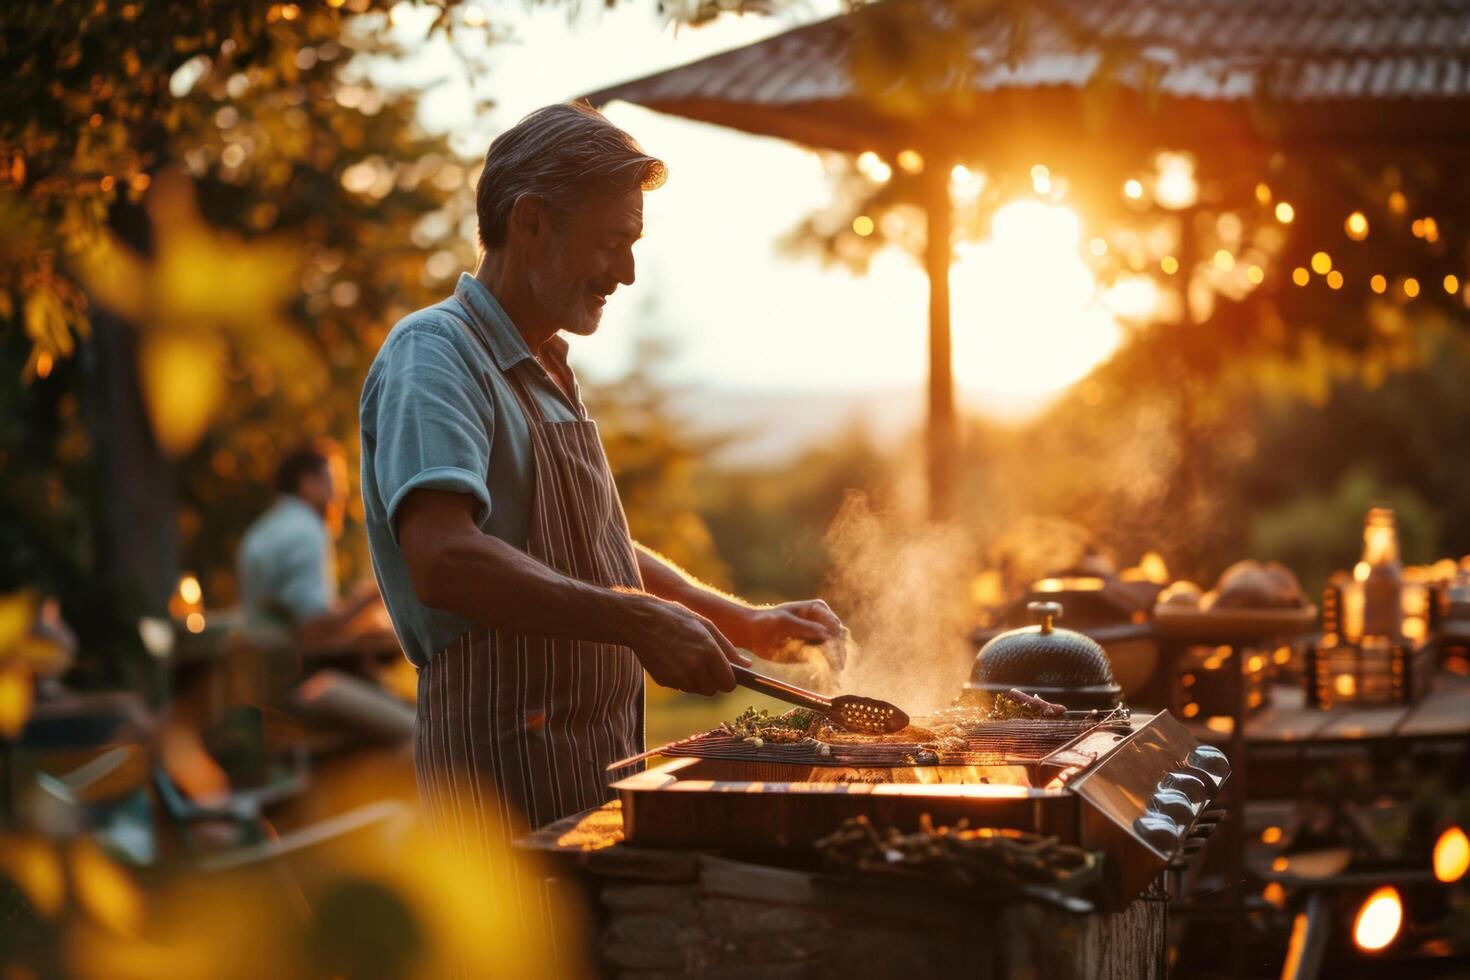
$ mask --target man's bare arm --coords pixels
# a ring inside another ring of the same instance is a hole
[[[711,621],[735,644],[768,659],[777,657],[782,644],[792,639],[821,645],[841,633],[842,622],[822,600],[812,600],[769,606],[754,606],[702,582],[665,557],[641,545],[637,545],[638,562],[647,591],[685,606]]]
[[[678,605],[641,592],[609,589],[565,576],[522,551],[480,530],[474,520],[475,500],[467,494],[423,489],[412,491],[396,512],[397,535],[417,597],[424,605],[450,612],[482,625],[553,638],[615,643],[630,646],[653,678],[662,685],[705,695],[733,689],[735,682],[727,661],[747,661],[708,619]]]
[[[298,639],[306,643],[327,643],[348,636],[351,624],[363,611],[382,600],[375,588],[361,590],[335,604],[332,608],[307,618],[296,624],[294,633]]]

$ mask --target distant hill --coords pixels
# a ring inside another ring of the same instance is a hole
[[[927,397],[921,387],[895,387],[848,391],[719,387],[692,385],[679,387],[673,403],[700,433],[728,434],[734,437],[716,458],[726,465],[780,465],[820,442],[838,439],[855,429],[863,430],[878,449],[890,448],[924,424]],[[962,412],[986,415],[998,420],[1023,420],[1045,407],[1051,398],[1020,399],[1014,395],[998,396],[969,392],[962,396]]]

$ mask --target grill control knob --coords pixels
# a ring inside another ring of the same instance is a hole
[[[1150,799],[1147,806],[1148,810],[1168,817],[1182,828],[1192,823],[1199,811],[1201,805],[1193,803],[1182,792],[1172,789],[1160,789]]]
[[[1178,847],[1183,831],[1182,827],[1167,816],[1154,812],[1148,812],[1137,818],[1133,825],[1134,832],[1147,844],[1166,856],[1172,855]]]
[[[1213,794],[1213,790],[1200,777],[1183,772],[1172,772],[1165,775],[1159,785],[1161,789],[1167,789],[1179,791],[1197,806],[1201,806],[1209,801]]]
[[[1213,746],[1201,744],[1192,749],[1186,758],[1186,765],[1211,777],[1217,789],[1230,775],[1231,767],[1225,754]]]

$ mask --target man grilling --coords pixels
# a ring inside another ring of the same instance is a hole
[[[665,181],[666,167],[589,106],[555,104],[534,112],[492,142],[476,192],[482,258],[474,275],[461,275],[453,296],[397,323],[371,366],[361,398],[363,495],[375,572],[401,643],[419,670],[416,763],[421,792],[436,821],[473,819],[500,832],[547,823],[608,800],[609,764],[643,750],[644,670],[662,685],[705,695],[734,689],[731,662],[749,664],[740,647],[773,658],[794,642],[823,643],[837,636],[842,624],[821,600],[758,608],[716,592],[632,540],[593,421],[582,404],[561,334],[592,335],[610,294],[634,281],[633,245],[642,234],[642,196]]]

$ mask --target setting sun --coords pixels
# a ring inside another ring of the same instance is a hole
[[[1078,381],[1113,351],[1120,340],[1117,321],[1100,301],[1096,279],[1082,258],[1080,220],[1070,208],[1026,199],[1003,206],[993,218],[990,240],[959,248],[951,276],[956,380],[962,389],[1035,398],[1057,392]],[[1151,296],[1139,296],[1137,287],[1126,287],[1117,298],[1128,313],[1151,302]]]

